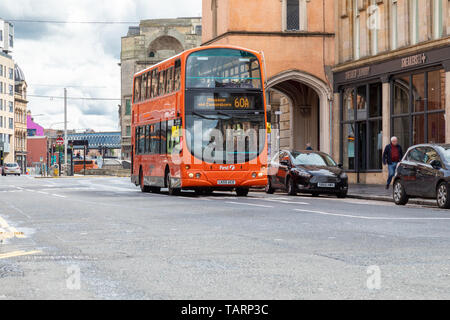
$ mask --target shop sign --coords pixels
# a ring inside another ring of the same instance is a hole
[[[404,68],[425,64],[427,60],[427,57],[425,53],[421,53],[423,54],[418,54],[406,57],[401,59],[401,67]]]
[[[364,67],[362,68],[356,69],[349,71],[348,70],[345,74],[345,80],[349,80],[356,79],[368,76],[370,73],[370,67]]]

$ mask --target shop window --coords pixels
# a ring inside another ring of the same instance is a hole
[[[392,123],[394,135],[398,137],[403,148],[405,149],[415,144],[428,143],[445,143],[445,105],[444,80],[445,74],[443,70],[433,70],[426,72],[418,73],[396,78],[393,83],[394,89]],[[410,85],[406,80],[411,79]],[[409,97],[412,96],[412,102]]]
[[[367,98],[366,87],[365,85],[357,88],[357,95],[356,99],[357,105],[357,119],[359,120],[363,120],[367,118]]]
[[[346,170],[355,170],[359,172],[363,172],[369,170],[382,170],[382,164],[381,162],[382,156],[382,87],[381,83],[373,83],[345,89],[343,93],[343,114],[341,127],[342,137],[342,147],[341,160]]]

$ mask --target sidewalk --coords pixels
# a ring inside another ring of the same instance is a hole
[[[371,200],[381,201],[394,202],[392,194],[393,193],[392,184],[388,190],[386,190],[384,185],[378,185],[356,184],[349,185],[348,197],[351,198]],[[420,199],[410,199],[408,203],[412,204],[429,205],[436,205],[436,200]]]

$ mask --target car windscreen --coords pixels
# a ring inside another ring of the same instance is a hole
[[[293,160],[293,164],[296,165],[300,165],[325,166],[336,166],[335,162],[332,158],[327,155],[323,155],[318,153],[307,153],[296,152],[292,153]]]
[[[7,167],[11,168],[18,167],[18,164],[14,163],[9,163],[5,165],[7,166],[5,167]]]

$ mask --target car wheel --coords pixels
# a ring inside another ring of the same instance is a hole
[[[440,208],[446,209],[450,208],[450,201],[449,188],[447,183],[445,182],[441,182],[443,183],[440,183],[437,189],[437,203]]]
[[[272,186],[270,179],[269,177],[268,182],[265,188],[265,192],[268,194],[274,194],[275,190]]]
[[[287,184],[287,190],[288,194],[292,196],[296,196],[297,195],[297,191],[294,180],[295,179],[289,178]]]
[[[169,195],[175,196],[179,194],[180,193],[180,189],[178,188],[174,188],[172,185],[172,181],[170,172],[169,171],[166,175],[166,183],[168,190]]]
[[[249,191],[249,189],[245,188],[237,188],[236,191],[237,196],[240,197],[246,197],[248,195]]]
[[[337,194],[337,198],[338,198],[342,199],[347,197],[347,191],[343,191],[338,193]]]
[[[194,190],[195,192],[195,194],[199,196],[204,194],[205,192],[206,191],[202,188],[198,188]]]
[[[400,180],[398,180],[394,182],[393,193],[393,198],[396,205],[406,205],[409,199],[403,186]]]

